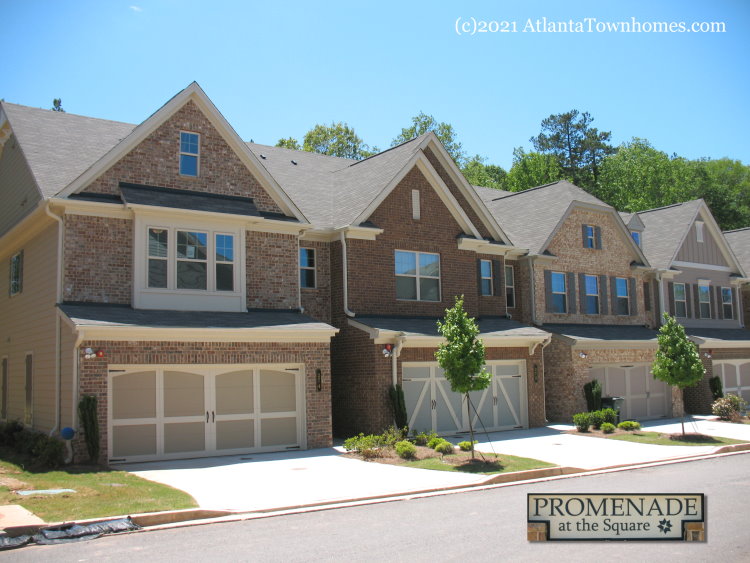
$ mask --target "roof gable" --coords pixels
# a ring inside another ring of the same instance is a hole
[[[724,236],[736,258],[742,267],[746,276],[750,271],[750,227],[724,232]]]
[[[260,184],[262,188],[284,214],[294,217],[301,221],[308,222],[303,214],[236,133],[196,82],[192,84],[180,92],[142,123],[136,127],[122,140],[109,148],[107,152],[92,164],[57,195],[64,197],[83,191],[93,182],[146,139],[176,114],[191,103],[195,105],[252,175]]]

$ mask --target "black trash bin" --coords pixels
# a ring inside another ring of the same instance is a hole
[[[614,409],[617,413],[617,423],[621,422],[621,410],[625,399],[622,397],[602,397],[601,400],[602,409],[610,408]]]

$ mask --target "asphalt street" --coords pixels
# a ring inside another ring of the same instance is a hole
[[[95,541],[53,546],[32,546],[1,554],[0,558],[21,562],[146,561],[440,561],[662,561],[750,561],[750,537],[747,532],[747,508],[750,497],[750,453],[688,462],[509,486],[499,488],[237,522],[197,526],[101,538]],[[680,542],[550,542],[528,543],[526,537],[526,494],[539,492],[558,493],[705,493],[707,509],[707,539],[706,543]]]

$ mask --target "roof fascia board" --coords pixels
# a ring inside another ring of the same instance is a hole
[[[130,327],[120,326],[102,326],[77,324],[76,328],[84,340],[121,341],[217,342],[328,342],[339,330],[335,328],[325,329],[275,329],[266,327],[258,328],[236,328],[230,329],[208,328],[159,328],[134,326]]]
[[[484,254],[511,257],[516,257],[525,254],[528,250],[496,244],[484,239],[479,239],[464,237],[458,239],[458,250],[474,251],[479,254]]]
[[[688,338],[696,344],[700,348],[714,349],[735,348],[745,348],[750,347],[750,335],[747,340],[730,341],[705,337],[700,337],[688,335]]]
[[[12,254],[47,227],[52,221],[44,210],[46,202],[42,199],[33,210],[25,216],[4,234],[0,238],[3,242],[0,245],[0,260]]]
[[[158,110],[138,126],[126,137],[109,151],[57,195],[61,197],[66,197],[82,189],[93,181],[139,144],[170,118],[190,100],[195,102],[216,129],[250,171],[260,178],[264,188],[270,196],[285,213],[292,215],[302,222],[308,222],[302,213],[244,143],[200,87],[195,81],[177,94]]]
[[[573,343],[570,349],[574,351],[612,349],[658,349],[658,341],[624,340],[619,340],[607,341],[582,338],[569,337]]]
[[[50,205],[51,209],[58,209],[62,211],[66,214],[98,216],[102,217],[132,219],[133,217],[133,210],[129,209],[123,204],[119,203],[97,202],[82,200],[53,197],[48,200]]]
[[[424,141],[422,142],[421,147],[423,149],[429,146],[433,153],[467,200],[474,211],[496,240],[510,245],[513,243],[508,236],[502,229],[499,223],[495,217],[487,207],[457,167],[455,163],[437,137],[433,132],[429,132]]]

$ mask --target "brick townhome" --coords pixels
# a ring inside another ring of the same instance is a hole
[[[684,326],[689,337],[697,344],[706,372],[704,379],[697,387],[685,389],[685,406],[689,413],[709,413],[712,400],[707,378],[721,376],[725,391],[741,394],[750,400],[750,333],[743,328],[741,286],[749,280],[703,199],[683,203],[636,213],[643,226],[642,241],[644,252],[655,271],[657,283],[656,302],[661,310],[673,315]]]
[[[745,228],[728,231],[723,233],[726,240],[729,244],[736,257],[746,274],[750,276],[750,226]],[[742,306],[742,324],[745,329],[749,329],[750,317],[750,281],[742,285],[740,297]]]
[[[521,320],[553,333],[552,343],[544,349],[547,415],[550,420],[569,421],[573,414],[586,409],[582,385],[595,378],[601,382],[604,396],[621,396],[625,398],[623,417],[643,419],[679,414],[681,407],[680,395],[652,377],[649,370],[657,346],[651,294],[651,271],[648,261],[619,214],[610,206],[565,180],[521,192],[513,193],[477,188],[478,192],[515,244],[530,250],[514,264],[523,273],[527,288],[521,309]]]
[[[236,134],[195,82],[138,126],[6,104],[0,106],[0,181],[4,204],[0,210],[1,260],[10,275],[0,277],[2,385],[2,415],[46,432],[78,426],[76,405],[81,394],[95,394],[98,401],[103,460],[137,460],[327,446],[331,444],[330,340],[337,330],[301,314],[297,259],[300,234],[311,228],[309,221]],[[79,434],[77,453],[83,451]]]
[[[453,393],[433,357],[440,338],[435,324],[458,295],[465,295],[465,309],[477,319],[495,381],[490,389],[473,397],[474,405],[487,429],[506,429],[541,425],[545,422],[542,349],[549,339],[548,333],[507,318],[507,299],[514,300],[513,283],[507,283],[505,260],[526,252],[511,243],[433,134],[429,133],[360,162],[259,145],[248,145],[315,226],[300,237],[303,249],[302,302],[306,312],[341,329],[332,344],[334,432],[342,437],[357,432],[379,432],[394,420],[387,392],[392,384],[403,383],[410,427],[452,433],[468,429],[468,413],[460,395]]]

